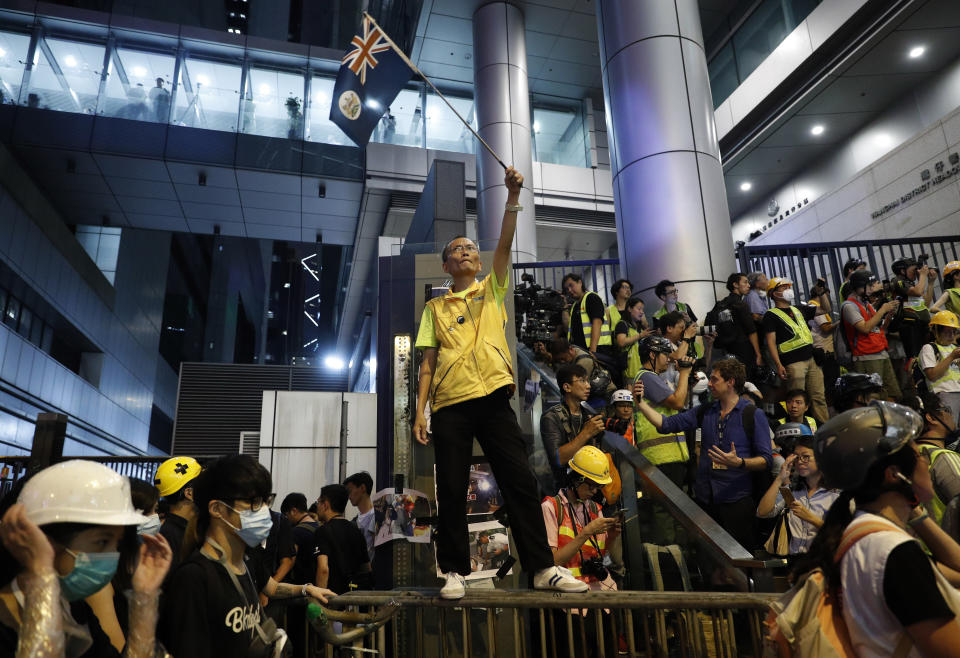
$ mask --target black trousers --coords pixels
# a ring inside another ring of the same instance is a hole
[[[756,508],[757,503],[748,495],[736,501],[723,503],[715,503],[701,504],[705,511],[739,543],[750,552],[755,551],[758,547],[757,537]]]
[[[537,481],[529,465],[526,446],[510,402],[509,387],[504,387],[486,396],[441,408],[432,414],[432,429],[435,452],[438,513],[439,518],[436,537],[438,567],[444,572],[471,573],[467,527],[466,506],[473,438],[477,437],[503,496],[523,571],[532,572],[553,566],[553,556],[548,544],[538,493]]]

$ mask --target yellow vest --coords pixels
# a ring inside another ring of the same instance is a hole
[[[949,296],[945,304],[945,308],[960,316],[960,288],[951,288],[946,291],[949,295]]]
[[[639,340],[625,348],[627,364],[624,373],[625,381],[633,381],[639,373],[642,368],[642,362],[639,353]],[[632,327],[628,326],[627,338],[631,338],[640,334],[638,331]]]
[[[780,353],[786,353],[814,343],[813,342],[811,332],[799,310],[791,305],[790,309],[792,317],[788,316],[784,310],[776,308],[770,310],[781,319],[793,332],[793,337],[782,343],[777,346]]]
[[[611,331],[615,331],[616,327],[622,319],[622,314],[615,304],[608,306],[606,319],[608,320]]]
[[[586,302],[589,295],[596,295],[597,293],[588,290],[579,301],[580,317],[586,348],[589,350],[592,330],[592,322],[587,313],[586,306]],[[610,320],[610,315],[608,311],[604,313],[604,315],[601,326],[598,346],[612,345],[612,326]],[[567,339],[572,342],[572,325],[575,319],[571,317]]]
[[[436,337],[440,344],[430,392],[431,408],[434,412],[446,406],[486,396],[504,386],[510,386],[512,395],[515,386],[510,353],[505,332],[508,317],[505,309],[496,299],[492,274],[480,282],[474,282],[463,299],[450,293],[427,302],[433,314]]]
[[[689,459],[689,455],[685,438],[683,434],[661,434],[653,424],[640,411],[636,411],[634,424],[636,445],[640,452],[655,465],[679,462],[685,462]],[[655,406],[651,404],[652,408],[664,416],[676,415],[678,411],[662,406]],[[651,370],[641,369],[638,374],[649,373],[655,374]]]
[[[953,361],[947,369],[943,376],[935,381],[930,381],[930,389],[935,392],[941,392],[937,390],[939,386],[952,381],[960,381],[960,365],[957,361]],[[933,345],[935,358],[938,362],[947,356],[952,350],[953,346],[942,346],[934,342]]]
[[[946,509],[948,501],[942,501],[935,492],[933,498],[928,502],[924,504],[938,525],[942,524],[943,515]],[[928,444],[920,444],[921,452],[925,454],[929,461],[931,470],[936,459],[942,454],[951,452],[953,451],[943,448],[937,448]]]

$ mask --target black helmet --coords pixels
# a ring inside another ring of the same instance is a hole
[[[881,375],[874,373],[866,374],[862,373],[850,372],[839,377],[835,384],[835,396],[836,406],[841,407],[846,410],[854,398],[861,393],[879,393],[883,387]]]
[[[858,269],[860,266],[866,264],[863,260],[857,257],[848,259],[848,260],[843,267],[843,271],[844,275],[852,272]]]
[[[852,290],[856,291],[861,289],[865,289],[868,284],[878,281],[877,277],[868,269],[854,271],[850,276],[849,281]]]
[[[669,340],[663,337],[650,335],[640,340],[638,346],[638,350],[642,360],[646,360],[650,353],[671,354],[675,349]]]
[[[894,261],[891,266],[892,270],[895,274],[903,275],[909,267],[918,265],[917,261],[912,257],[906,257]]]
[[[923,421],[919,414],[903,405],[882,401],[874,401],[869,406],[846,411],[832,418],[819,428],[815,435],[814,451],[818,466],[830,487],[853,491],[862,485],[871,466],[879,460],[898,451],[923,431]]]

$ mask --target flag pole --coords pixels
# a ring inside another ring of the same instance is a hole
[[[460,114],[449,101],[436,87],[432,82],[406,55],[377,23],[373,17],[364,10],[363,16],[371,21],[372,24],[380,30],[384,37],[407,65],[427,83],[430,87],[447,105],[456,116],[470,131],[479,141],[482,145],[496,160],[505,171],[508,167],[500,157],[478,133]]]

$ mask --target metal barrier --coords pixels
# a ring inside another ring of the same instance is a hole
[[[6,495],[12,488],[16,482],[26,474],[30,457],[28,456],[0,456],[0,498]]]
[[[798,292],[807,293],[819,277],[829,282],[834,302],[843,302],[836,296],[843,281],[842,267],[850,258],[858,258],[867,263],[870,270],[882,280],[893,277],[891,266],[894,261],[900,258],[928,254],[928,264],[941,270],[947,262],[960,259],[960,235],[925,238],[814,243],[797,245],[777,245],[741,246],[738,253],[741,272],[761,271],[770,276],[788,276],[799,288]],[[935,298],[943,292],[939,280],[935,289]]]
[[[468,589],[464,598],[454,601],[439,599],[437,590],[371,592],[353,591],[329,601],[328,607],[362,607],[398,604],[402,612],[381,629],[353,647],[358,650],[396,656],[401,635],[415,638],[409,656],[457,656],[572,657],[621,655],[650,657],[667,655],[733,657],[761,655],[763,639],[761,618],[777,595],[709,592],[592,592],[584,594],[563,594],[525,590],[492,590]],[[331,646],[325,655],[333,656]]]
[[[601,259],[600,260],[562,261],[523,263],[514,264],[515,279],[514,284],[520,284],[522,275],[527,274],[533,276],[534,282],[543,287],[552,288],[556,290],[562,290],[562,282],[565,275],[569,273],[575,273],[582,277],[586,289],[596,292],[605,300],[606,304],[612,304],[613,300],[609,290],[613,283],[619,278],[620,266],[618,259]]]

